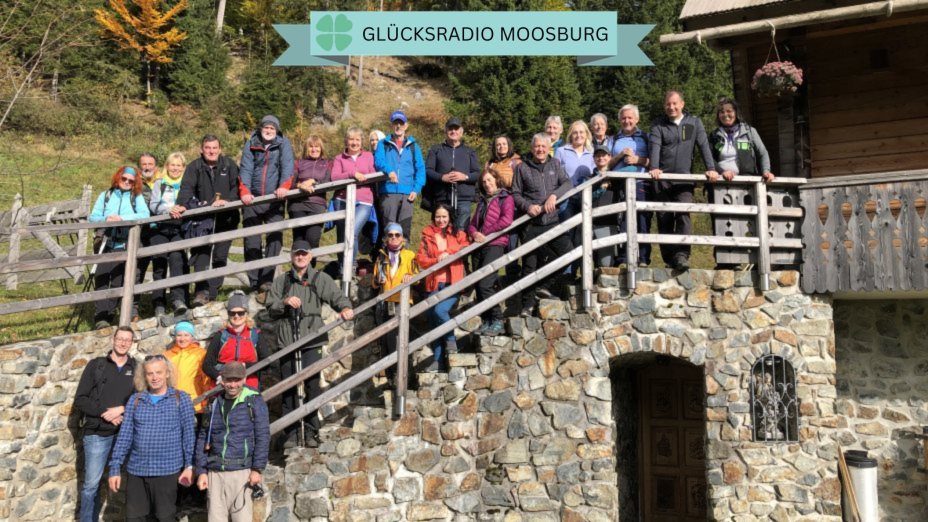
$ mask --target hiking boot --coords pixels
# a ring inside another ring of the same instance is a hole
[[[678,271],[685,271],[689,270],[690,266],[688,258],[685,256],[678,256],[674,259],[673,268]]]
[[[156,317],[160,317],[165,315],[166,313],[166,308],[162,305],[156,305],[154,309],[154,314]]]
[[[486,330],[482,335],[495,336],[503,334],[505,330],[505,326],[502,319],[495,319],[488,323]]]
[[[175,315],[184,315],[187,311],[187,306],[183,300],[174,301],[173,306]]]
[[[450,355],[451,354],[458,354],[458,348],[456,340],[450,340],[445,342],[445,352]]]
[[[530,317],[533,315],[535,306],[533,305],[527,305],[523,306],[519,315],[522,317]]]
[[[535,292],[538,299],[551,299],[555,298],[554,294],[546,287],[538,287]]]
[[[104,320],[100,320],[95,323],[95,327],[93,327],[97,330],[104,329],[110,327],[110,323],[108,321]]]
[[[209,302],[209,296],[208,292],[198,292],[194,298],[192,302],[193,307],[199,307],[207,305]]]
[[[424,371],[426,373],[438,373],[440,370],[440,365],[439,361],[433,360],[432,361],[429,365]]]
[[[262,305],[265,304],[271,285],[270,283],[262,283],[255,291],[255,298],[256,302]]]

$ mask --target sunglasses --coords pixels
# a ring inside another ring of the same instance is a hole
[[[145,362],[147,362],[155,360],[160,360],[167,361],[166,357],[162,354],[158,354],[154,355],[147,355],[144,359]]]
[[[229,317],[242,317],[246,315],[248,311],[229,311],[228,313]]]
[[[301,251],[294,251],[292,254],[295,256],[305,256],[309,255],[309,252],[300,250]]]
[[[127,182],[131,183],[134,182],[135,178],[133,177],[122,176],[121,178],[121,182]]]
[[[389,238],[399,238],[403,237],[402,233],[388,233],[387,236]]]

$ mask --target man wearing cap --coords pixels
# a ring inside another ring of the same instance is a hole
[[[170,213],[175,219],[180,218],[190,205],[221,207],[230,202],[237,201],[244,192],[239,180],[239,169],[234,160],[221,154],[222,150],[219,138],[209,134],[201,139],[201,156],[189,164],[184,173],[176,204],[171,209]],[[197,272],[207,271],[212,260],[212,268],[226,267],[231,241],[224,241],[212,245],[208,244],[192,248],[190,263]],[[216,277],[195,283],[194,306],[201,306],[216,298],[224,277]],[[240,217],[238,209],[212,215],[214,219],[213,234],[233,230],[238,227]]]
[[[84,368],[74,397],[74,406],[81,415],[80,425],[83,429],[84,472],[83,483],[80,491],[79,522],[97,522],[102,504],[98,492],[101,478],[117,433],[123,420],[126,402],[133,392],[136,360],[128,355],[134,340],[134,332],[129,326],[117,327],[112,340],[112,348],[107,355],[92,359]]]
[[[284,205],[282,200],[251,206],[254,197],[274,194],[281,200],[290,188],[295,164],[293,151],[290,141],[282,133],[278,118],[272,115],[266,115],[261,120],[260,124],[245,144],[240,165],[240,177],[243,188],[241,199],[247,207],[243,209],[243,226],[248,227],[281,221],[284,217]],[[262,243],[260,235],[247,236],[244,240],[245,262],[259,260],[263,257],[271,258],[280,254],[282,243],[282,230],[266,234],[265,248],[262,256]],[[274,275],[275,266],[254,270],[248,272],[252,289],[259,293],[259,302],[263,302]]]
[[[244,385],[246,371],[244,363],[233,361],[224,365],[221,372],[221,384],[224,393],[213,401],[206,416],[206,422],[200,430],[195,447],[195,469],[198,489],[208,491],[208,520],[239,522],[252,522],[253,498],[260,496],[262,475],[268,461],[270,433],[268,409],[259,392]]]
[[[426,163],[427,182],[435,188],[432,194],[434,204],[445,203],[455,210],[454,223],[456,228],[462,230],[466,228],[475,194],[475,187],[481,171],[476,152],[471,148],[463,144],[464,131],[460,119],[452,116],[445,124],[446,141],[434,146],[429,150]]]
[[[380,183],[378,191],[381,216],[383,223],[397,222],[402,226],[405,237],[410,237],[413,212],[413,203],[421,192],[426,180],[426,169],[421,150],[414,137],[406,135],[408,120],[404,112],[397,110],[390,115],[392,134],[379,141],[374,156],[375,169],[388,175],[387,179]]]
[[[277,320],[278,343],[281,348],[288,346],[295,341],[317,331],[324,326],[321,314],[323,302],[337,311],[342,319],[349,321],[354,315],[350,301],[342,292],[338,284],[327,274],[316,270],[311,265],[312,257],[307,240],[299,239],[293,242],[291,253],[292,270],[274,279],[268,295],[266,306],[271,318]],[[303,369],[321,359],[321,349],[328,339],[324,334],[308,342],[300,351],[300,363]],[[286,379],[299,371],[295,353],[281,360],[282,378]],[[286,415],[300,406],[297,402],[296,390],[292,387],[283,397],[283,414]],[[318,373],[306,381],[307,392],[303,398],[306,403],[321,392]],[[309,417],[310,432],[307,441],[310,446],[318,445],[319,418],[312,413]],[[296,429],[294,424],[287,432],[292,436]]]

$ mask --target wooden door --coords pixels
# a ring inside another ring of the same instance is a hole
[[[639,372],[639,389],[641,420],[640,446],[641,483],[643,520],[661,522],[706,521],[707,494],[705,460],[705,401],[703,368],[687,365],[650,365]]]

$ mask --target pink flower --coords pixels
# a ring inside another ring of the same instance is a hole
[[[778,96],[782,94],[792,94],[797,92],[803,81],[803,71],[791,62],[787,61],[781,62],[769,62],[765,64],[755,72],[751,85],[752,89],[761,95],[773,95]]]

